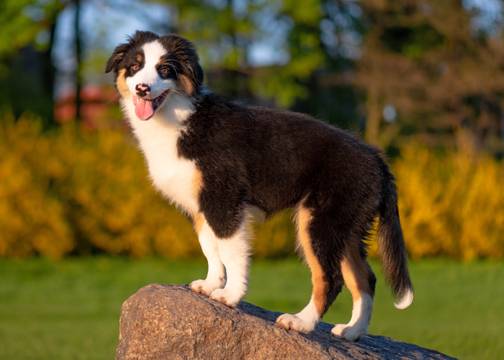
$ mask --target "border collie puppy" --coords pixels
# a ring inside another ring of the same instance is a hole
[[[191,282],[191,288],[229,306],[235,306],[246,293],[249,258],[249,243],[252,221],[286,208],[294,208],[299,246],[311,271],[312,295],[306,307],[296,314],[284,314],[277,319],[278,326],[303,332],[311,331],[340,292],[343,284],[350,290],[353,300],[353,308],[350,322],[334,326],[332,333],[353,341],[366,333],[371,315],[376,278],[366,260],[366,239],[375,219],[379,218],[379,239],[385,274],[395,295],[397,308],[404,309],[412,303],[413,293],[407,266],[407,260],[398,213],[396,189],[393,177],[379,152],[345,132],[304,114],[236,104],[204,90],[202,69],[194,46],[187,40],[174,34],[159,36],[151,32],[138,31],[125,43],[116,48],[106,66],[106,72],[114,71],[116,86],[121,96],[121,104],[147,161],[150,177],[158,190],[191,217],[203,252],[209,262],[206,279]]]

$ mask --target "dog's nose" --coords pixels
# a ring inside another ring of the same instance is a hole
[[[148,96],[146,95],[150,94],[151,89],[149,85],[141,83],[142,84],[137,84],[135,88],[138,96],[143,97]]]

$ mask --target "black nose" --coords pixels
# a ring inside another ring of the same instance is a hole
[[[151,90],[150,86],[149,86],[146,84],[140,83],[142,84],[137,84],[135,88],[138,96],[143,97],[147,96],[150,92]]]

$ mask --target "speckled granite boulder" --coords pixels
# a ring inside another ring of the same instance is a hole
[[[148,285],[139,290],[123,303],[121,315],[119,343],[116,352],[116,360],[143,359],[206,359],[360,359],[451,359],[446,355],[410,344],[398,342],[382,336],[367,336],[356,342],[350,342],[330,334],[331,325],[322,323],[311,334],[305,335],[277,327],[274,322],[278,314],[244,302],[240,303],[237,309],[232,309],[191,291],[187,287],[177,286]]]

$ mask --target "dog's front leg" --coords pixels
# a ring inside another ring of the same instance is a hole
[[[239,227],[233,235],[228,238],[217,238],[218,252],[221,260],[225,267],[227,278],[226,284],[224,288],[214,290],[210,295],[211,298],[230,306],[236,306],[243,297],[247,290],[248,274],[249,252],[249,235],[250,227],[245,220]]]
[[[191,289],[195,291],[209,296],[214,290],[223,288],[226,281],[224,266],[220,258],[218,248],[218,240],[202,214],[198,214],[194,221],[201,248],[208,262],[208,270],[206,279],[195,280],[190,285]]]

